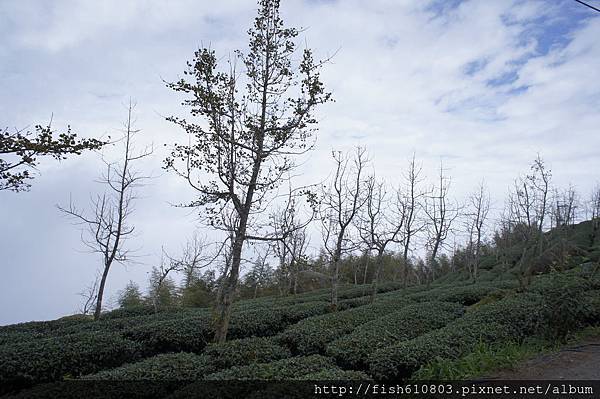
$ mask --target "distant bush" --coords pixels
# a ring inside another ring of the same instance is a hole
[[[509,297],[497,302],[485,305],[440,329],[419,336],[375,352],[369,357],[368,362],[371,373],[376,379],[384,379],[404,378],[409,376],[420,367],[437,357],[453,359],[473,350],[478,343],[500,342],[510,340],[518,342],[526,336],[538,331],[542,318],[540,314],[541,302],[541,296],[529,294],[522,294],[517,296]]]
[[[105,368],[114,367],[139,358],[141,349],[139,345],[116,334],[102,333],[81,333],[61,337],[41,339],[32,341],[0,346],[0,383],[14,381],[46,382],[60,380],[64,377],[74,377],[95,372]]]
[[[109,312],[103,313],[100,318],[102,320],[107,320],[121,318],[126,318],[130,317],[139,316],[150,315],[155,313],[154,307],[147,305],[138,305],[136,306],[129,306],[113,310]]]
[[[285,330],[282,335],[282,340],[291,348],[293,352],[305,355],[324,352],[326,344],[346,334],[350,333],[360,325],[400,309],[406,302],[392,301],[381,301],[370,305],[366,305],[361,307],[332,313],[305,319]]]
[[[319,372],[322,372],[333,369],[337,369],[332,359],[318,355],[290,358],[268,363],[262,363],[245,366],[238,366],[219,372],[211,374],[206,377],[207,380],[281,380],[292,379]]]
[[[189,353],[182,352],[178,353],[161,354],[116,368],[81,377],[85,380],[114,380],[125,381],[148,380],[185,380],[189,381],[202,379],[215,370],[206,356]]]
[[[338,339],[327,345],[326,355],[336,358],[338,363],[351,368],[364,368],[370,354],[377,350],[407,339],[411,339],[425,333],[442,327],[451,321],[461,316],[464,312],[463,306],[455,303],[441,302],[424,302],[422,303],[408,305],[396,312],[391,313],[376,320],[371,321],[356,328],[353,332]]]

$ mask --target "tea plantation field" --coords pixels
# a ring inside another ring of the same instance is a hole
[[[577,268],[566,272],[537,276],[527,290],[518,290],[518,282],[503,275],[474,284],[467,281],[455,281],[405,288],[396,283],[381,284],[375,303],[369,301],[370,286],[346,286],[340,292],[340,309],[332,313],[328,304],[329,290],[321,290],[283,298],[269,297],[236,303],[229,331],[229,341],[224,344],[211,343],[211,312],[205,308],[173,309],[155,313],[149,308],[120,309],[108,313],[98,322],[76,316],[43,322],[31,322],[0,327],[0,386],[24,389],[20,394],[27,398],[41,384],[67,380],[108,381],[166,380],[182,382],[171,387],[175,397],[195,381],[243,380],[407,380],[418,370],[438,357],[452,359],[467,355],[480,343],[519,342],[530,336],[563,335],[571,330],[600,323],[600,279],[585,277]]]

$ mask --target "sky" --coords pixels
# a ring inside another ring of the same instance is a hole
[[[317,58],[334,57],[323,68],[322,79],[335,100],[318,109],[319,129],[315,149],[302,160],[302,184],[327,179],[332,150],[348,150],[359,144],[367,148],[376,174],[391,184],[398,183],[413,152],[431,181],[441,160],[452,179],[452,195],[462,200],[485,178],[497,208],[501,208],[512,180],[527,171],[538,152],[552,170],[554,183],[562,188],[571,182],[585,198],[600,179],[600,111],[600,14],[571,0],[430,0],[282,0],[281,14],[288,26],[303,27],[300,44],[312,48]],[[114,304],[117,292],[131,279],[144,288],[151,267],[157,264],[162,247],[175,254],[200,226],[196,212],[172,206],[193,199],[193,192],[179,179],[161,168],[170,145],[185,138],[180,128],[164,120],[168,115],[186,116],[181,97],[164,84],[182,77],[185,66],[199,47],[211,46],[221,58],[247,46],[247,34],[257,9],[254,0],[83,1],[8,0],[0,2],[0,126],[14,130],[50,122],[57,131],[70,127],[82,137],[117,137],[126,117],[128,100],[134,98],[139,147],[152,143],[156,151],[140,167],[155,177],[141,189],[132,220],[138,234],[128,243],[137,255],[135,263],[112,268],[107,283],[108,305]],[[0,192],[0,325],[24,321],[51,319],[76,312],[82,299],[76,294],[91,282],[101,259],[82,248],[79,228],[57,210],[56,204],[66,205],[70,198],[82,208],[104,187],[96,182],[103,165],[98,154],[89,153],[59,162],[44,160],[29,192]],[[104,150],[106,159],[118,157],[118,145]],[[589,0],[590,4],[600,6],[599,0]]]

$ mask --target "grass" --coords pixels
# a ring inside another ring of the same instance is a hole
[[[523,362],[539,355],[556,352],[565,346],[560,340],[552,340],[536,337],[532,337],[519,344],[514,342],[498,344],[490,344],[482,343],[478,344],[474,351],[458,359],[446,359],[438,358],[422,367],[412,375],[412,380],[463,380],[477,378],[502,369],[513,369]],[[566,345],[574,344],[590,338],[600,337],[600,326],[592,326],[580,330],[572,334],[567,338]]]

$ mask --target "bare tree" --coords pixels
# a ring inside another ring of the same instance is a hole
[[[83,291],[79,292],[78,295],[83,298],[83,302],[79,310],[81,314],[86,315],[93,313],[95,308],[98,294],[98,287],[100,279],[100,275],[97,273],[92,283],[86,287]]]
[[[562,227],[571,226],[575,224],[579,207],[579,199],[575,188],[570,184],[568,188],[564,190],[555,189],[553,195],[554,205],[551,212],[552,227]]]
[[[409,256],[415,236],[425,228],[421,215],[424,206],[423,202],[425,198],[426,193],[421,186],[424,179],[422,176],[422,167],[416,165],[415,153],[409,163],[408,170],[404,176],[405,183],[402,189],[402,193],[398,198],[400,205],[405,211],[405,220],[403,225],[402,238],[402,255],[404,271],[403,279],[405,288],[408,282],[408,275],[410,270],[409,263]]]
[[[163,255],[167,257],[171,263],[177,264],[177,268],[183,275],[183,288],[188,289],[198,278],[201,269],[210,265],[211,261],[215,256],[207,253],[208,244],[205,237],[200,237],[196,231],[186,242],[180,255],[176,257],[170,255],[165,251],[163,249]]]
[[[450,202],[448,195],[451,183],[451,179],[444,174],[444,170],[442,162],[440,162],[438,185],[431,190],[431,194],[426,196],[424,211],[428,220],[427,226],[429,257],[427,260],[432,272],[435,273],[435,265],[438,253],[442,249],[454,222],[459,214],[459,206]],[[433,278],[436,278],[434,273]]]
[[[135,105],[130,102],[128,109],[128,114],[122,141],[124,145],[122,162],[112,162],[104,161],[106,165],[106,173],[101,176],[99,182],[107,186],[107,191],[91,200],[91,213],[78,209],[71,200],[68,207],[57,206],[60,211],[74,219],[76,223],[86,227],[82,234],[82,241],[92,252],[101,254],[103,267],[95,306],[94,319],[100,318],[104,291],[108,274],[113,263],[124,263],[130,260],[131,251],[125,245],[128,239],[134,232],[134,226],[129,224],[130,216],[134,210],[135,190],[142,185],[144,180],[149,178],[133,168],[134,163],[152,154],[152,149],[148,147],[138,153],[134,153],[133,138],[140,130],[134,130],[132,115]]]
[[[538,154],[531,167],[531,174],[526,177],[534,191],[537,231],[537,251],[538,255],[542,254],[544,247],[544,243],[543,230],[545,226],[545,222],[548,211],[548,204],[550,189],[551,171],[547,169],[542,158]]]
[[[360,237],[365,246],[366,260],[370,258],[369,254],[372,250],[376,252],[375,263],[375,270],[372,284],[371,301],[375,300],[385,252],[389,244],[400,242],[401,234],[403,228],[406,215],[406,205],[401,199],[401,193],[397,190],[396,195],[395,208],[393,208],[387,195],[384,183],[376,180],[375,176],[371,176],[366,180],[365,187],[366,202],[361,212],[359,212],[357,225]],[[365,281],[367,271],[365,263]]]
[[[490,196],[484,182],[481,182],[477,190],[469,198],[468,210],[466,214],[469,234],[468,253],[468,264],[469,273],[473,281],[477,281],[481,254],[481,247],[490,208]]]
[[[541,256],[544,248],[544,229],[546,225],[546,217],[549,212],[549,200],[551,173],[546,167],[542,158],[538,155],[530,167],[531,173],[516,180],[514,186],[514,190],[509,196],[509,217],[512,230],[521,236],[523,247],[522,255],[519,260],[519,268],[521,272],[521,277],[526,277],[526,280],[521,280],[522,285],[529,285],[533,264],[532,260],[535,255]],[[529,267],[525,267],[528,259]]]
[[[348,234],[354,218],[367,199],[363,192],[363,171],[368,161],[365,148],[357,147],[351,162],[351,156],[338,151],[333,151],[332,155],[335,165],[335,173],[329,185],[324,188],[321,211],[322,233],[324,247],[328,253],[331,269],[331,305],[333,309],[337,309],[338,299],[339,272],[342,255],[354,248],[349,242]]]
[[[279,267],[277,271],[279,283],[280,293],[285,294],[289,292],[297,293],[301,261],[305,258],[306,252],[309,242],[308,236],[306,230],[307,225],[312,221],[314,214],[314,208],[311,217],[307,220],[301,222],[299,214],[300,209],[299,205],[294,197],[290,196],[284,207],[281,208],[272,215],[272,222],[275,229],[275,235],[283,238],[272,243],[275,254],[279,261]]]
[[[285,28],[279,14],[279,0],[259,0],[258,14],[249,32],[249,53],[236,52],[233,59],[229,58],[227,70],[221,70],[215,52],[208,48],[198,50],[186,73],[190,80],[182,79],[167,86],[191,96],[184,104],[191,107],[192,116],[202,118],[205,123],[191,123],[184,119],[173,117],[168,119],[184,128],[190,137],[190,144],[175,146],[170,157],[166,158],[166,168],[179,174],[198,192],[198,199],[188,205],[203,208],[208,224],[225,232],[230,238],[230,255],[226,275],[222,277],[215,310],[215,342],[225,342],[232,307],[238,283],[244,245],[247,240],[260,240],[268,236],[269,224],[261,224],[261,217],[271,202],[271,196],[294,166],[293,158],[310,150],[314,144],[310,139],[317,121],[312,115],[316,106],[329,100],[319,77],[320,62],[315,62],[309,49],[304,49],[298,66],[295,41],[298,32],[295,28]],[[233,224],[221,223],[220,214],[236,214],[231,220]],[[243,64],[245,74],[237,72],[237,60]]]
[[[597,185],[594,189],[592,193],[590,204],[591,211],[590,213],[590,217],[592,224],[592,232],[590,235],[590,246],[594,245],[599,235],[600,231],[600,185]]]

